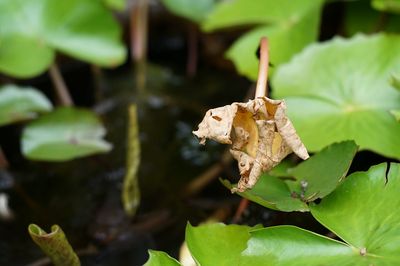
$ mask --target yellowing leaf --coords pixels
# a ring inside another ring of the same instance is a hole
[[[238,165],[241,178],[237,187],[232,190],[242,192],[249,188],[253,187],[262,173],[271,169],[282,161],[286,156],[292,152],[296,153],[302,159],[306,160],[309,156],[305,147],[298,136],[292,124],[286,115],[286,106],[284,100],[274,100],[264,97],[260,97],[245,103],[235,103],[207,111],[203,120],[199,125],[199,129],[193,132],[200,140],[200,144],[204,144],[206,139],[212,139],[224,144],[231,144],[231,154],[238,161]]]

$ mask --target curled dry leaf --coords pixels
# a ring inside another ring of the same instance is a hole
[[[236,188],[232,189],[232,192],[244,192],[245,190],[253,187],[262,173],[271,169],[278,164],[289,154],[293,152],[303,159],[307,159],[309,156],[305,147],[296,132],[292,124],[285,114],[286,106],[284,100],[273,100],[266,97],[260,97],[245,103],[233,103],[230,105],[208,110],[203,120],[199,125],[199,129],[193,132],[200,140],[200,144],[204,144],[206,139],[211,139],[224,144],[231,144],[230,152],[237,161],[241,177]]]

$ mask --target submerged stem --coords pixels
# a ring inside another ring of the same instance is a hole
[[[259,70],[257,84],[256,89],[255,98],[262,97],[267,97],[267,81],[268,77],[269,55],[269,47],[268,40],[266,37],[262,37],[260,41],[260,55]]]
[[[74,104],[64,80],[58,67],[56,63],[54,63],[50,66],[49,71],[49,73],[54,87],[58,97],[62,105],[67,106],[73,106]]]

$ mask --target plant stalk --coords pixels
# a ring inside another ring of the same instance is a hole
[[[138,0],[131,10],[130,20],[131,36],[131,47],[132,59],[136,66],[135,72],[136,80],[136,84],[139,91],[143,91],[146,85],[146,65],[147,55],[148,33],[148,0]]]
[[[73,106],[74,104],[72,99],[69,93],[69,91],[64,80],[58,67],[56,63],[54,63],[50,66],[49,71],[49,73],[54,87],[60,102],[64,106]]]
[[[148,25],[148,0],[138,0],[131,10],[131,15],[130,19],[131,25],[131,44],[132,58],[135,63],[146,61],[147,49],[147,43],[148,35],[147,37]]]
[[[256,89],[255,98],[262,97],[267,97],[267,81],[268,77],[269,57],[269,45],[268,40],[266,37],[262,37],[260,41],[260,57],[258,77]]]

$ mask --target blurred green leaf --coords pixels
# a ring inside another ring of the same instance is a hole
[[[26,36],[21,33],[11,33],[6,36],[2,35],[2,30],[0,27],[0,72],[13,76],[22,78],[23,77],[31,77],[36,76],[47,70],[47,69],[54,59],[54,51],[43,43],[38,41],[34,36]],[[2,29],[7,24],[2,24]],[[1,10],[0,12],[0,18],[1,16]],[[1,17],[0,22],[1,23]]]
[[[25,156],[30,159],[36,160],[59,161],[63,161],[72,159],[97,153],[102,153],[107,152],[111,149],[111,145],[102,139],[106,131],[95,114],[90,111],[76,108],[65,107],[57,109],[53,112],[45,115],[27,125],[23,132],[22,139],[22,151]]]
[[[400,121],[400,110],[391,110],[390,112],[395,118],[399,123]]]
[[[296,181],[295,182],[288,180],[286,184],[290,184],[291,191],[301,196],[302,200],[308,202],[313,201],[318,198],[322,198],[331,193],[344,179],[349,169],[358,148],[354,141],[346,141],[333,144],[325,148],[307,160],[301,163],[297,166],[288,170],[291,176],[295,177]]]
[[[226,56],[235,63],[238,72],[252,79],[256,79],[258,71],[258,60],[255,54],[261,37],[266,35],[269,40],[270,60],[274,66],[278,65],[289,60],[291,56],[300,51],[306,46],[317,39],[319,26],[321,7],[323,1],[319,0],[312,1],[306,0],[293,1],[289,0],[273,1],[275,0],[256,0],[252,1],[240,0],[220,2],[203,24],[203,29],[209,31],[232,26],[245,25],[262,24],[243,36],[233,44],[231,48],[227,51]]]
[[[204,19],[212,9],[216,0],[195,0],[197,1],[189,0],[161,0],[165,7],[171,12],[177,15],[193,21],[199,23],[203,21]]]
[[[123,183],[122,194],[122,200],[125,211],[129,216],[134,216],[140,203],[140,192],[138,176],[138,171],[140,163],[140,152],[139,129],[138,122],[137,105],[129,105],[128,115],[129,120],[128,127],[128,140],[127,161],[126,172]]]
[[[194,259],[199,266],[204,265],[210,265],[227,266],[238,265],[238,259],[240,258],[240,254],[246,247],[246,243],[250,237],[249,231],[258,227],[252,227],[236,225],[227,225],[220,223],[211,223],[194,227],[188,224],[186,228],[186,239],[188,247]]]
[[[52,105],[48,99],[39,91],[33,88],[29,87],[18,87],[14,85],[6,85],[0,88],[0,126],[20,121],[25,120],[31,119],[36,117],[38,113],[42,113],[47,112],[52,110]]]
[[[0,0],[0,37],[1,41],[0,48],[0,71],[10,75],[23,78],[32,77],[45,71],[54,59],[54,50],[60,51],[77,58],[91,63],[109,67],[118,65],[124,61],[126,52],[120,40],[121,34],[120,28],[114,19],[111,13],[100,1],[86,0]]]
[[[372,36],[359,35],[348,40],[337,38],[325,43],[312,45],[296,57],[289,63],[279,68],[272,81],[274,97],[279,98],[284,98],[288,107],[288,114],[303,142],[310,151],[317,151],[329,144],[334,142],[353,139],[363,150],[367,149],[389,157],[400,158],[400,125],[388,111],[400,109],[400,92],[394,89],[388,82],[392,73],[398,73],[400,66],[400,36],[380,34]]]
[[[42,250],[51,260],[55,266],[77,266],[81,265],[78,257],[73,250],[68,241],[64,233],[61,228],[57,225],[53,225],[51,228],[51,232],[47,233],[38,226],[34,224],[29,224],[28,231],[32,239]]]
[[[361,1],[345,1],[344,26],[344,30],[347,36],[351,36],[361,32],[366,33],[373,33],[377,31],[394,32],[399,32],[400,17],[393,15],[385,13],[385,14],[376,10],[371,7],[370,1],[363,0]]]
[[[400,13],[400,0],[372,0],[372,6],[376,9],[382,11],[386,11],[396,13]]]
[[[108,7],[119,11],[123,11],[126,7],[126,0],[103,0],[103,1]]]
[[[392,74],[390,81],[392,86],[396,89],[400,91],[400,77],[399,79],[398,75],[396,75]]]
[[[143,265],[146,266],[177,266],[181,265],[179,262],[174,259],[164,252],[159,251],[149,250],[149,257],[148,261]]]
[[[309,210],[307,204],[298,197],[297,198],[293,197],[289,188],[287,184],[281,179],[277,177],[266,174],[263,174],[259,180],[253,188],[237,194],[244,198],[248,199],[270,209],[278,210],[287,212],[296,211],[300,211],[304,212]],[[231,189],[234,187],[227,179],[222,181],[227,188]]]
[[[212,12],[203,23],[202,26],[203,30],[207,31],[211,31],[224,28],[242,25],[263,24],[277,24],[285,22],[290,24],[298,21],[303,14],[314,8],[323,2],[319,0],[314,1],[302,0],[295,1],[287,0],[276,1],[272,0],[254,0],[250,1],[242,0],[233,0],[231,1],[221,1],[217,4]]]

